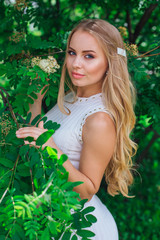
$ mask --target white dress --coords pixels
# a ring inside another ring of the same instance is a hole
[[[78,97],[77,101],[73,103],[73,95],[74,94],[70,93],[65,96],[65,106],[71,111],[70,115],[65,115],[59,110],[58,105],[55,105],[46,115],[48,119],[58,123],[61,125],[59,129],[55,131],[53,136],[55,143],[61,151],[67,155],[70,161],[77,170],[79,168],[79,164],[80,156],[83,144],[82,137],[82,129],[86,119],[88,116],[96,112],[105,112],[112,117],[103,104],[102,95],[101,93],[92,96],[88,98],[84,98]],[[85,207],[90,206],[94,206],[95,210],[91,213],[97,218],[97,222],[92,225],[89,229],[97,235],[90,239],[97,240],[118,240],[118,232],[116,224],[113,217],[109,211],[95,194],[90,201],[85,204]]]

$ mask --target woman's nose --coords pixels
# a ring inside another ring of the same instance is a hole
[[[73,64],[72,62],[73,66],[73,67],[78,68],[76,67],[81,67],[82,65],[81,58],[77,56],[74,58]]]

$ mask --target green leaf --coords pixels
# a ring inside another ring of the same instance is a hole
[[[59,220],[60,218],[61,221],[65,220],[66,221],[71,218],[71,214],[69,213],[71,212],[67,213],[60,211],[53,211],[53,213],[52,213],[54,217],[58,219]],[[63,195],[62,196],[63,198]]]
[[[77,233],[79,236],[87,238],[89,237],[93,237],[96,235],[94,233],[88,230],[78,230]]]
[[[57,226],[56,222],[50,221],[49,224],[50,232],[54,235],[58,234],[57,233],[57,231],[56,224]]]
[[[20,149],[19,153],[22,158],[24,158],[27,153],[28,152],[30,147],[28,146],[30,145],[23,145]]]
[[[80,200],[80,202],[83,208],[84,208],[85,203],[88,202],[88,199],[84,199]]]
[[[29,104],[34,104],[34,100],[30,97],[28,95],[27,100],[27,102],[31,103]]]
[[[97,218],[94,216],[90,214],[88,214],[87,216],[86,214],[86,218],[89,222],[93,223],[97,222]]]
[[[23,164],[19,164],[17,167],[18,173],[20,176],[25,177],[30,176],[30,172],[28,167]]]
[[[50,103],[50,99],[49,95],[46,99],[46,104],[48,107]]]
[[[83,183],[84,182],[79,181],[77,182],[68,182],[64,184],[61,188],[63,190],[71,190],[75,187]]]
[[[34,152],[30,158],[30,165],[31,169],[35,164],[39,163],[37,164],[39,165],[41,161],[40,160],[39,154],[40,153],[36,152],[35,153]]]
[[[42,70],[38,70],[38,72],[37,72],[39,77],[41,78],[42,82],[45,82],[46,80],[47,74]],[[36,69],[36,66],[35,67]]]
[[[30,96],[35,99],[37,99],[38,98],[36,94],[33,92],[29,94],[31,95]]]
[[[14,166],[14,162],[11,161],[5,158],[0,158],[0,164],[1,164],[6,167],[11,168]]]
[[[32,120],[31,125],[34,126],[39,120],[41,118],[41,114],[38,115]]]
[[[44,94],[45,92],[49,87],[50,86],[46,86],[42,91],[41,94]]]
[[[29,136],[25,138],[25,141],[31,142],[34,141],[34,138]]]
[[[38,168],[35,174],[35,178],[39,179],[43,176],[44,170],[43,172],[43,168],[39,168],[39,170]]]
[[[94,211],[96,209],[94,207],[90,206],[88,207],[86,207],[83,211],[82,209],[81,213],[86,214]]]
[[[61,165],[60,166],[59,164],[58,169],[60,172],[60,174],[63,173],[63,175],[67,172],[65,168]]]
[[[14,145],[20,145],[24,144],[24,140],[22,139],[17,138],[15,132],[15,130],[11,130],[6,137],[6,140],[5,138],[6,143],[12,143]]]
[[[65,232],[62,237],[61,240],[69,240],[71,236],[71,232]]]
[[[43,232],[41,236],[40,240],[45,240],[43,239],[47,240],[50,240],[49,228],[47,226],[46,228]]]
[[[42,117],[40,121],[43,121],[45,123],[47,119],[47,117],[45,116],[43,117]]]
[[[63,165],[64,162],[67,161],[68,157],[66,154],[62,154],[60,157],[59,162],[59,164]]]
[[[26,123],[27,125],[30,121],[32,114],[33,113],[29,112],[26,119]]]
[[[50,157],[52,157],[52,156],[57,159],[58,159],[57,151],[54,151],[57,149],[54,149],[49,146],[47,146],[46,149]]]
[[[73,235],[71,239],[72,240],[78,240],[77,236],[75,235]]]
[[[55,123],[57,122],[53,122],[50,120],[48,121],[44,124],[44,128],[47,129],[52,129],[57,130],[60,126],[60,124]]]
[[[75,210],[83,208],[82,207],[79,203],[78,197],[79,198],[80,198],[78,193],[77,192],[77,197],[67,198],[67,201],[70,206],[73,206],[71,207]]]
[[[26,75],[27,71],[28,73],[28,69],[25,67],[21,67],[19,71],[18,70],[17,75],[24,75],[22,76]]]
[[[75,198],[73,197],[78,197],[79,195],[79,193],[72,191],[67,191],[65,194],[66,198],[67,197],[73,198],[71,197]]]
[[[38,137],[36,141],[36,145],[41,146],[48,141],[49,138],[53,135],[54,131],[55,130],[49,130],[43,133]]]
[[[24,104],[24,108],[27,113],[29,110],[29,102],[32,104],[34,103],[33,99],[28,97],[27,100],[28,102],[25,102]]]
[[[37,75],[35,72],[31,71],[29,71],[28,73],[27,71],[27,76],[30,76],[32,78],[30,79],[35,79]]]
[[[9,240],[8,236],[7,239],[5,235],[0,235],[0,240],[6,240],[4,239]]]

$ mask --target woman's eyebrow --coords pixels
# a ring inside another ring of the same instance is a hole
[[[85,50],[81,51],[85,53],[86,52],[90,52],[97,53],[95,51],[91,50]],[[76,50],[69,46],[69,49],[71,49],[76,52]]]

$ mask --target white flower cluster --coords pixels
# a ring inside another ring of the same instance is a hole
[[[55,70],[60,68],[60,67],[57,62],[55,58],[52,56],[48,56],[48,58],[46,59],[41,59],[40,57],[36,57],[32,59],[31,64],[33,68],[36,65],[40,67],[43,71],[50,74],[51,73],[53,73],[57,71]]]

